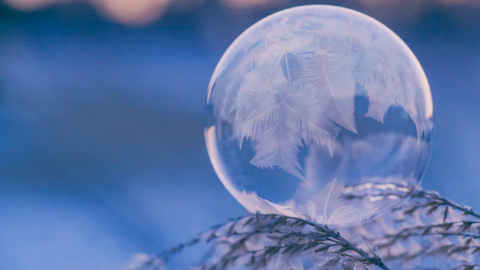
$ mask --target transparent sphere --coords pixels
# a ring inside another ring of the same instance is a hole
[[[307,219],[320,223],[343,226],[363,222],[391,209],[417,185],[424,174],[431,150],[432,119],[433,109],[429,85],[423,70],[415,56],[403,41],[383,24],[361,13],[344,8],[322,5],[313,5],[288,9],[269,16],[246,30],[228,49],[220,61],[212,77],[207,98],[205,135],[209,155],[219,178],[228,190],[248,211],[269,214],[279,214]]]

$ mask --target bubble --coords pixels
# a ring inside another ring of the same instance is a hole
[[[343,8],[324,5],[312,5],[288,9],[274,14],[260,21],[241,34],[227,50],[214,71],[209,87],[206,108],[205,136],[210,159],[220,179],[227,189],[248,211],[266,214],[279,214],[302,218],[330,225],[347,226],[363,222],[393,208],[419,183],[425,171],[431,150],[432,121],[433,109],[430,88],[423,70],[415,56],[403,41],[383,24],[361,13]]]

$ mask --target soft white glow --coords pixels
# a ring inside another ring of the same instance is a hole
[[[134,1],[126,0],[101,0],[99,1],[92,1],[93,4],[98,7],[100,11],[108,17],[125,24],[146,24],[151,22],[161,16],[172,0],[138,0]]]
[[[137,0],[133,1],[129,0],[0,0],[12,7],[19,10],[34,10],[45,7],[51,4],[79,1],[87,2],[96,7],[100,13],[104,15],[109,19],[125,24],[136,25],[143,24],[147,24],[159,18],[166,10],[169,6],[174,5],[176,9],[185,10],[198,7],[199,3],[203,3],[204,0]],[[414,1],[392,0],[355,0],[361,4],[370,7],[406,6],[409,10],[416,10],[428,6],[436,1],[420,0]],[[293,1],[290,0],[217,0],[232,9],[247,9],[269,7],[283,5]],[[479,1],[475,0],[436,0],[446,5],[467,5],[479,7]],[[403,14],[393,13],[389,16],[400,16]]]
[[[258,7],[266,6],[275,4],[276,5],[287,3],[290,0],[222,0],[225,4],[232,8],[237,9],[251,8]]]
[[[3,0],[5,3],[16,9],[21,10],[33,10],[44,7],[52,3],[56,2],[58,1],[52,0]]]

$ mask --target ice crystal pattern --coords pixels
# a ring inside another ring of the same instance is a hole
[[[235,197],[240,198],[247,210],[251,213],[270,214],[274,214],[303,219],[318,223],[319,224],[348,226],[358,224],[370,218],[378,209],[374,207],[366,207],[361,203],[353,203],[345,199],[345,194],[349,193],[342,180],[333,179],[310,200],[303,205],[296,208],[293,206],[288,206],[276,204],[261,198],[253,192],[251,193],[232,191]]]
[[[368,96],[369,106],[366,115],[382,123],[386,112],[393,106],[400,106],[415,123],[418,139],[430,131],[429,112],[424,104],[429,97],[425,95],[425,84],[416,74],[415,65],[405,51],[411,53],[404,44],[389,35],[379,35],[377,30],[340,11],[330,15],[308,14],[289,17],[273,22],[267,27],[252,33],[251,44],[245,47],[239,60],[234,60],[235,69],[218,80],[216,87],[226,88],[225,93],[212,96],[213,103],[226,103],[225,109],[216,113],[234,115],[234,131],[241,147],[245,140],[256,141],[256,153],[250,163],[260,168],[271,168],[278,167],[300,179],[304,179],[301,166],[297,157],[300,147],[311,144],[324,145],[332,153],[337,136],[342,128],[353,132],[357,131],[354,114],[355,108],[354,100],[357,86],[362,87]]]
[[[321,191],[311,200],[306,203],[298,212],[304,212],[303,218],[322,224],[357,224],[369,218],[375,213],[376,209],[373,208],[365,209],[358,207],[361,205],[348,204],[344,198],[345,190],[344,183],[335,179],[334,179]]]

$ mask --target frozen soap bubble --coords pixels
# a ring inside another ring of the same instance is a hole
[[[210,82],[207,100],[205,134],[208,151],[216,172],[227,189],[248,211],[269,214],[280,214],[303,218],[331,225],[345,226],[363,222],[393,208],[421,179],[426,168],[431,150],[432,117],[433,109],[429,85],[423,70],[415,56],[403,41],[383,24],[361,13],[344,8],[322,5],[314,5],[288,9],[269,16],[246,30],[228,49],[218,64]]]

